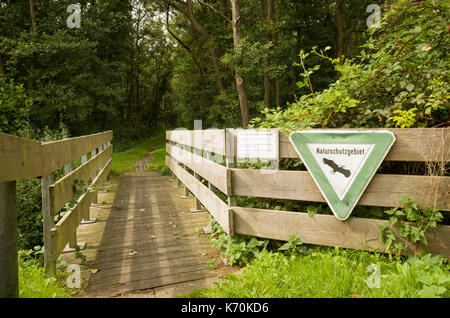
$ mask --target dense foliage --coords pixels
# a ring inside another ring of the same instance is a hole
[[[46,126],[56,130],[62,122],[73,136],[86,134],[114,128],[116,138],[132,140],[147,136],[157,125],[159,121],[164,122],[163,116],[164,100],[172,70],[171,44],[164,35],[161,23],[155,18],[156,12],[149,9],[149,1],[78,1],[80,12],[70,7],[73,2],[69,0],[55,1],[17,1],[8,0],[0,2],[0,68],[1,98],[0,113],[1,131],[6,124],[10,133],[16,133],[17,127],[24,124],[24,119],[28,119],[31,126],[40,128]],[[5,100],[4,93],[16,96],[16,104]],[[73,27],[74,15],[79,14],[80,27]],[[24,100],[25,92],[30,100]],[[3,115],[8,110],[8,119]]]
[[[450,105],[448,100],[450,96],[448,81],[448,72],[450,65],[448,55],[449,32],[448,21],[450,8],[447,1],[428,1],[414,2],[402,0],[386,8],[388,11],[381,21],[380,28],[374,28],[370,33],[370,37],[363,46],[356,59],[338,59],[326,56],[327,48],[320,50],[314,47],[311,53],[330,62],[340,75],[339,79],[330,85],[327,89],[317,92],[313,90],[314,80],[309,77],[320,68],[320,64],[308,69],[304,67],[304,60],[309,57],[309,53],[300,52],[300,61],[299,65],[303,66],[303,81],[296,83],[300,87],[310,87],[310,94],[303,95],[286,109],[264,109],[266,119],[255,119],[254,124],[266,127],[279,127],[287,131],[312,127],[431,127],[448,124]]]

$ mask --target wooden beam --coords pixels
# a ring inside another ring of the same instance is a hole
[[[390,207],[398,207],[400,204],[400,200],[406,196],[414,196],[421,207],[425,207],[430,205],[444,211],[450,211],[450,177],[437,177],[402,175],[389,175],[377,174],[371,181],[358,203],[359,205]],[[231,173],[232,191],[234,195],[269,198],[307,201],[320,202],[326,202],[308,171],[268,171],[244,169],[231,169]]]
[[[375,249],[379,251],[384,251],[384,246],[378,239],[377,229],[381,226],[389,224],[387,220],[381,220],[352,217],[344,222],[337,220],[333,215],[321,215],[317,214],[312,217],[305,213],[268,210],[233,207],[234,215],[234,228],[236,234],[249,235],[264,238],[287,241],[289,237],[296,234],[307,243],[312,244],[330,246],[334,246],[371,251]],[[439,225],[437,230],[427,235],[428,246],[419,246],[423,251],[450,257],[450,226]]]
[[[95,190],[94,192],[87,192],[78,199],[76,206],[69,210],[59,222],[51,229],[50,234],[54,247],[53,254],[55,258],[59,255],[76,231],[81,221],[86,215],[97,194]],[[91,185],[91,189],[101,185],[106,180],[112,164],[112,159],[109,159],[104,168],[100,171],[98,175]]]
[[[227,184],[227,168],[221,165],[207,159],[197,154],[189,152],[181,148],[167,144],[166,145],[166,151],[170,156],[188,167],[210,182],[224,193],[227,194],[229,190]]]
[[[388,130],[394,133],[396,137],[396,142],[392,147],[385,160],[388,161],[411,161],[424,162],[429,161],[446,162],[450,161],[450,128],[425,128],[421,129],[417,128],[399,128],[397,129],[382,129]],[[299,158],[297,153],[289,140],[289,138],[286,134],[280,133],[280,158]],[[366,129],[369,130],[377,130],[375,129]]]
[[[186,130],[166,131],[166,139],[170,141],[199,149],[208,151],[223,155],[225,155],[225,130],[213,129],[207,130],[200,130],[192,131]]]
[[[44,162],[42,154],[42,148],[40,142],[5,134],[0,134],[0,181],[10,181],[41,176],[44,166]]]
[[[17,229],[16,185],[16,181],[11,181],[7,182],[0,182],[0,298],[18,298],[18,251],[17,240],[18,236]]]
[[[112,153],[112,145],[107,148],[76,169],[59,180],[50,186],[51,208],[54,214],[55,213],[65,206],[65,204],[73,198],[73,188],[75,180],[84,180],[85,182],[94,175],[99,168],[108,160]]]
[[[0,171],[0,181],[12,181],[27,178],[46,176],[58,169],[87,153],[111,140],[113,136],[112,130],[101,133],[62,140],[54,142],[42,143],[36,141],[0,133]]]
[[[233,236],[233,230],[232,211],[225,202],[224,202],[218,197],[206,186],[177,164],[168,156],[166,158],[166,164],[171,170],[184,184],[189,190],[202,204],[217,221],[222,227],[226,233]]]
[[[105,144],[113,138],[113,131],[109,131],[101,133],[85,136],[60,140],[60,141],[45,143],[42,144],[43,150],[43,155],[46,161],[44,169],[44,174],[52,172],[84,155],[90,152],[94,149]]]

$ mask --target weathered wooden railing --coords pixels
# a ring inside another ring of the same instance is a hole
[[[77,245],[76,230],[81,221],[90,222],[89,209],[90,205],[96,201],[97,194],[96,187],[102,184],[106,179],[111,166],[112,147],[111,142],[113,135],[111,131],[101,133],[45,143],[4,134],[0,134],[0,297],[17,297],[17,219],[16,196],[16,180],[37,177],[41,177],[44,245],[45,250],[44,255],[47,275],[52,276],[56,275],[56,261],[59,255],[67,244],[73,249]],[[76,198],[76,205],[69,209],[55,226],[54,217],[66,204]],[[80,197],[74,198],[74,189],[75,181],[82,182],[88,191],[80,191]],[[53,176],[54,172],[64,167],[64,176],[54,183]],[[73,162],[81,157],[81,165],[73,171]]]
[[[384,250],[384,246],[378,239],[377,229],[381,226],[389,224],[386,220],[352,217],[343,222],[330,215],[315,214],[312,218],[307,213],[247,208],[237,206],[235,196],[269,198],[321,202],[326,202],[308,171],[274,171],[233,168],[236,161],[236,149],[235,144],[237,129],[222,130],[170,131],[166,132],[167,152],[166,163],[178,180],[179,184],[184,183],[187,195],[191,192],[196,198],[196,210],[203,205],[228,234],[241,234],[280,240],[285,240],[297,233],[306,243],[369,250]],[[360,199],[358,205],[386,207],[398,207],[403,196],[414,196],[421,206],[431,205],[442,211],[450,211],[450,177],[439,176],[376,174]],[[385,160],[390,161],[434,162],[450,162],[450,129],[388,129],[396,135],[396,141]],[[420,246],[423,250],[450,256],[450,226],[441,225],[427,236],[428,246]],[[286,135],[279,133],[279,158],[299,158]],[[216,195],[216,188],[228,197],[228,205]],[[208,186],[203,183],[201,179],[208,181]]]

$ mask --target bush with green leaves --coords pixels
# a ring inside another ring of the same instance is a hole
[[[448,124],[450,106],[449,101],[450,95],[448,81],[450,66],[448,55],[448,22],[449,2],[442,0],[428,0],[417,2],[402,0],[384,8],[386,13],[382,19],[380,27],[368,31],[370,37],[362,47],[358,59],[334,59],[327,56],[328,47],[321,51],[313,47],[311,53],[324,59],[332,64],[340,77],[326,89],[320,92],[314,91],[311,75],[320,68],[320,64],[307,69],[304,62],[310,54],[303,51],[299,54],[304,80],[298,83],[298,87],[308,87],[310,93],[300,97],[286,108],[268,109],[263,110],[264,119],[257,118],[252,121],[252,126],[271,127],[278,127],[285,131],[299,130],[308,128],[339,127],[429,127]]]
[[[8,81],[5,76],[0,75],[0,133],[17,134],[18,131],[27,124],[29,110],[32,104],[32,100],[27,95],[22,85],[15,84],[14,81]]]
[[[389,224],[378,228],[379,240],[385,244],[385,250],[388,252],[398,254],[406,252],[411,245],[420,243],[426,245],[427,245],[426,233],[437,228],[437,223],[442,222],[443,216],[438,210],[429,206],[424,209],[420,209],[412,197],[407,196],[401,200],[402,209],[395,208],[384,211],[384,212],[389,218]],[[400,237],[396,236],[391,228],[396,228]]]
[[[221,253],[227,258],[227,262],[231,265],[236,264],[242,266],[247,264],[256,257],[256,255],[267,247],[269,240],[254,238],[256,237],[251,237],[239,235],[235,235],[232,237],[225,233],[219,223],[215,220],[211,219],[209,226],[211,226],[212,230],[210,237],[214,241],[213,247],[219,249]]]

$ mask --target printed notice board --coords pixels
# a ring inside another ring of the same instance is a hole
[[[277,130],[266,131],[248,130],[237,130],[237,157],[243,159],[252,158],[250,159],[273,160],[279,160],[279,131]]]
[[[395,141],[395,137],[392,132],[383,130],[369,131],[325,130],[308,130],[295,132],[290,135],[290,140],[302,161],[304,163],[334,214],[340,220],[346,220],[349,216]]]

